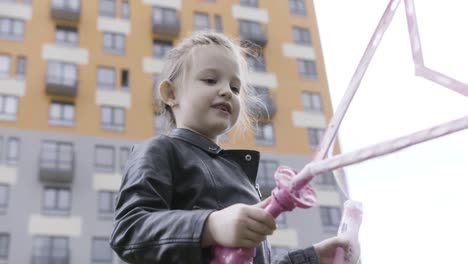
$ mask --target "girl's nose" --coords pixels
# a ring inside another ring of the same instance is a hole
[[[227,97],[225,98],[230,99],[232,98],[232,91],[229,84],[227,85],[222,85],[222,87],[220,87],[219,91],[219,95],[223,97]]]

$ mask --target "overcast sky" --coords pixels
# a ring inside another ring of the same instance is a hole
[[[463,131],[387,156],[346,168],[351,197],[364,203],[364,218],[360,235],[363,264],[468,263],[467,247],[468,243],[468,145],[468,131]],[[340,145],[345,152],[468,115],[468,98],[414,75],[413,65],[402,0],[392,23],[387,31],[340,129]],[[314,0],[333,103],[336,107],[389,0]],[[424,55],[427,66],[468,84],[468,37],[466,33],[468,2],[460,0],[415,0]]]

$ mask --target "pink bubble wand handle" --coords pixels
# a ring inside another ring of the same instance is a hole
[[[285,166],[280,166],[275,173],[274,177],[275,177],[276,186],[271,193],[273,198],[266,207],[265,210],[275,218],[283,212],[293,210],[295,207],[306,208],[312,207],[316,202],[316,194],[310,185],[306,185],[303,189],[297,191],[291,190],[291,181],[296,172],[292,169]],[[252,264],[255,256],[255,248],[229,248],[217,246],[213,248],[213,257],[210,264]]]
[[[340,226],[338,232],[338,236],[346,239],[351,242],[350,247],[351,247],[350,254],[351,252],[349,261],[353,264],[357,262],[359,258],[358,252],[360,252],[359,247],[358,237],[359,231],[362,221],[362,205],[360,202],[349,200],[347,200],[344,205],[344,212],[342,217]],[[340,247],[336,251],[334,259],[332,264],[344,264],[349,263],[345,259],[346,253],[344,249]]]

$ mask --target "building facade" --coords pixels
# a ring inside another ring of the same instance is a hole
[[[94,1],[72,0],[0,0],[0,263],[64,263],[71,264],[94,263],[119,263],[118,258],[111,252],[108,243],[112,225],[113,202],[122,177],[121,171],[132,145],[159,134],[164,130],[163,123],[152,104],[153,84],[158,82],[165,55],[170,48],[192,31],[213,30],[256,44],[255,56],[247,57],[252,69],[251,79],[267,109],[259,109],[260,119],[253,132],[240,136],[226,135],[219,141],[224,148],[247,148],[261,150],[261,161],[257,181],[266,197],[274,185],[273,172],[281,163],[299,170],[310,160],[332,112],[318,29],[312,0],[100,0]],[[318,196],[318,205],[308,210],[297,209],[278,218],[279,229],[269,238],[275,254],[308,245],[335,234],[341,217],[342,198],[332,176],[327,174],[316,177],[313,184]]]

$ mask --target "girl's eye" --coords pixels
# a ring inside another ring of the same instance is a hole
[[[208,84],[212,85],[217,83],[217,80],[215,79],[211,79],[207,78],[209,79],[204,79],[203,81]]]
[[[235,94],[239,94],[240,91],[239,88],[232,86],[231,85],[231,89]]]

